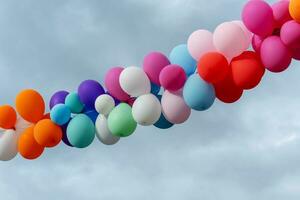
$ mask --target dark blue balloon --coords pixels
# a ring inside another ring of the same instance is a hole
[[[62,126],[61,126],[63,134],[62,137],[62,141],[68,146],[73,147],[71,143],[69,141],[67,137],[67,128],[70,121],[69,122],[65,124]]]
[[[161,87],[153,83],[151,83],[151,93],[155,95],[159,94]]]
[[[90,110],[84,113],[84,114],[88,116],[93,122],[95,124],[97,118],[99,114],[96,110]]]
[[[166,129],[170,128],[175,124],[173,124],[166,119],[163,114],[162,112],[161,115],[159,119],[154,125],[156,127],[162,129]],[[162,95],[156,95],[159,100],[161,101]]]

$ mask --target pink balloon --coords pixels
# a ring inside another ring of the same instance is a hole
[[[130,97],[128,94],[123,91],[119,83],[119,77],[124,68],[120,67],[113,67],[106,73],[105,80],[105,85],[110,95],[121,101],[127,101]]]
[[[287,69],[289,66],[291,62],[292,56],[290,51],[284,44],[281,40],[279,36],[270,36],[264,40],[261,46],[261,50],[260,55],[261,53],[261,59],[264,65],[269,71],[274,72],[281,72]]]
[[[300,48],[300,24],[293,20],[287,22],[282,26],[280,34],[281,39],[285,45],[286,45],[291,48]]]
[[[174,91],[176,91],[180,89],[184,86],[185,83],[187,78],[184,70],[181,66],[173,64],[166,66],[161,72],[159,77],[161,86],[167,90]]]
[[[182,91],[172,92],[166,90],[163,94],[161,102],[162,106],[162,110],[163,114],[168,121],[174,124],[180,124],[185,122],[189,117],[191,113],[191,109],[187,106],[182,96]]]
[[[223,54],[226,57],[230,59],[239,55],[248,48],[244,45],[247,43],[247,37],[244,32],[244,31],[240,26],[233,22],[227,22],[220,24],[215,30],[213,36],[213,41],[215,46],[217,50]]]
[[[273,14],[275,23],[275,25],[278,29],[279,28],[286,22],[292,19],[289,12],[289,0],[281,0],[272,5]]]
[[[187,42],[188,50],[190,54],[196,61],[200,60],[201,57],[208,52],[212,52],[216,51],[216,49],[213,43],[213,34],[207,30],[202,30],[202,29],[194,32],[190,35]]]
[[[252,39],[252,46],[255,51],[259,53],[260,52],[261,44],[262,44],[264,40],[265,39],[260,36],[256,35],[254,35]]]
[[[234,23],[238,25],[243,30],[246,37],[245,44],[245,48],[243,49],[248,49],[251,43],[253,35],[254,34],[250,32],[247,28],[242,21],[238,20],[234,20],[236,21],[231,21]]]
[[[273,27],[274,21],[272,8],[269,5],[269,4],[261,0],[250,0],[245,6],[242,13],[242,19],[247,28],[253,33],[257,35],[265,37],[271,35],[273,31]]]
[[[159,75],[162,69],[168,65],[170,65],[170,62],[166,56],[159,52],[152,52],[145,56],[143,63],[143,69],[149,78],[151,82],[157,85],[160,85],[159,79]]]

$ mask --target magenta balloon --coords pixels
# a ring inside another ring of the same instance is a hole
[[[289,0],[281,0],[272,5],[273,14],[274,18],[275,25],[278,29],[279,28],[286,22],[292,19],[289,12]]]
[[[285,45],[286,45],[291,48],[300,48],[300,24],[293,20],[287,22],[282,26],[280,34],[281,39]]]
[[[160,73],[162,69],[168,65],[170,65],[170,62],[168,58],[163,54],[159,52],[152,52],[145,56],[143,63],[143,69],[149,78],[151,82],[157,85],[160,85],[159,78]]]
[[[284,44],[281,40],[279,36],[270,36],[264,40],[261,46],[261,50],[260,55],[261,53],[261,59],[264,65],[269,71],[274,72],[281,72],[287,69],[289,66],[291,62],[292,56],[290,51]]]
[[[263,37],[256,35],[254,35],[252,39],[252,46],[255,51],[259,53],[260,51],[261,45],[264,39],[263,38]]]
[[[124,68],[120,67],[113,67],[106,73],[105,80],[105,86],[108,91],[110,95],[117,99],[121,101],[126,101],[131,98],[130,97],[128,94],[123,91],[119,83],[119,77]]]
[[[250,0],[245,6],[242,13],[242,19],[246,27],[253,33],[260,36],[267,36],[272,34],[273,30],[273,25],[274,21],[272,8],[269,5],[269,4],[261,0]]]
[[[297,49],[292,49],[292,55],[294,59],[299,60],[300,60],[300,48],[295,48]]]
[[[187,78],[184,70],[181,66],[173,64],[166,66],[161,72],[159,78],[161,86],[167,90],[174,91],[176,91],[180,89],[184,86],[185,83]]]

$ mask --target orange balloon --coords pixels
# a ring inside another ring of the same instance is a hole
[[[230,65],[232,70],[232,75],[234,83],[239,87],[247,90],[252,89],[257,86],[260,82],[265,72],[265,68],[262,63],[260,57],[256,52],[250,51],[246,51],[239,56],[233,59]]]
[[[293,19],[299,23],[300,23],[300,1],[298,0],[290,0],[289,9],[290,14]]]
[[[10,129],[14,128],[17,118],[16,112],[15,112],[14,108],[8,105],[2,105],[4,106],[0,106],[0,127],[4,129]]]
[[[37,158],[43,153],[44,149],[44,147],[40,145],[35,141],[34,136],[34,126],[32,126],[28,128],[20,135],[18,142],[18,150],[19,152],[24,158],[32,160]]]
[[[230,69],[228,62],[225,56],[220,53],[216,52],[209,52],[202,56],[200,60],[198,61],[197,68],[198,72],[202,79],[206,81],[206,82],[213,83],[213,84],[223,80],[226,76]]]
[[[26,90],[24,90],[17,95],[16,100],[16,106],[17,112],[21,115],[23,119],[30,122],[35,123],[41,119],[43,118],[45,110],[45,105],[44,101],[42,97],[37,91],[30,89]]]
[[[61,127],[57,125],[49,119],[43,119],[37,123],[34,129],[34,137],[38,144],[39,144],[45,147],[53,147],[59,144],[62,139],[62,131]]]
[[[221,101],[225,103],[233,103],[239,100],[241,97],[243,93],[243,89],[237,87],[233,81],[232,77],[232,73],[228,73],[228,74],[224,80],[214,85],[215,89],[216,97]]]

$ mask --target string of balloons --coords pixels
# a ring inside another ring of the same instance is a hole
[[[0,125],[2,132],[0,139],[0,160],[7,161],[13,159],[18,153],[26,159],[36,159],[43,153],[45,149],[55,147],[62,141],[70,147],[79,148],[84,148],[90,145],[96,136],[104,145],[112,145],[117,143],[121,138],[130,136],[136,129],[137,125],[146,126],[153,125],[160,129],[168,129],[175,125],[184,123],[190,116],[191,110],[202,111],[209,109],[214,103],[216,98],[225,103],[233,103],[239,100],[244,92],[254,88],[261,82],[266,70],[276,73],[282,72],[290,66],[292,59],[300,60],[300,0],[281,0],[272,5],[262,0],[249,0],[242,10],[242,21],[231,21],[223,23],[216,27],[213,33],[207,30],[201,29],[194,31],[189,37],[186,43],[176,46],[167,56],[160,52],[151,52],[144,57],[142,67],[131,66],[126,68],[120,67],[114,67],[108,70],[105,76],[104,87],[98,82],[94,80],[84,80],[75,92],[59,91],[52,95],[49,104],[50,112],[45,114],[46,106],[42,95],[33,89],[22,90],[16,97],[15,108],[9,105],[0,106]]]

